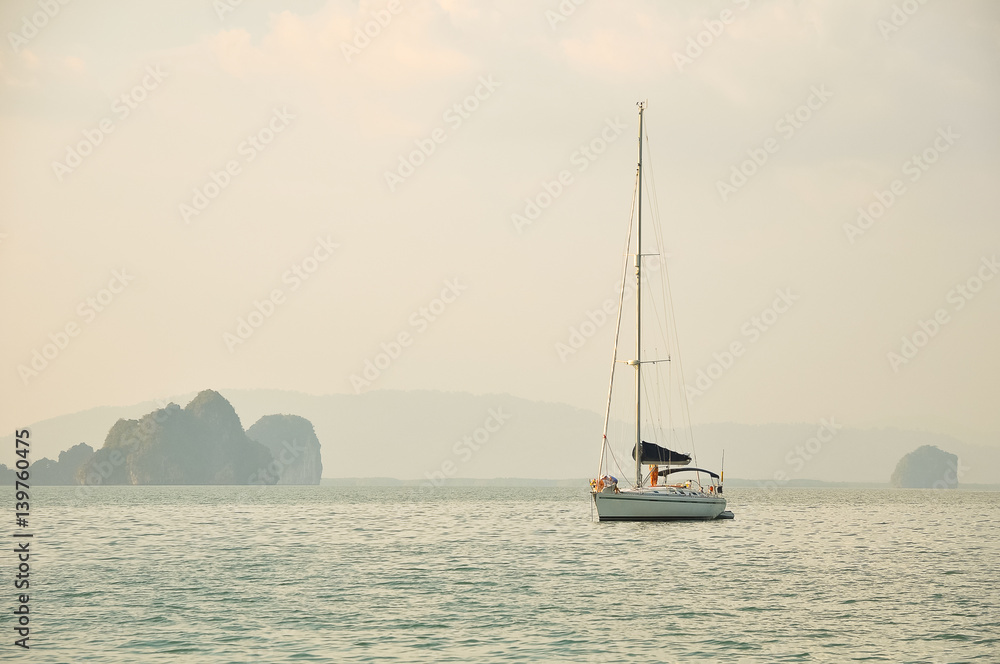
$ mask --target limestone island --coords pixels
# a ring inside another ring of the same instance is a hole
[[[957,469],[958,465],[958,457],[931,445],[923,445],[900,459],[891,477],[891,485],[896,488],[944,488],[953,489],[958,487]]]
[[[184,409],[173,403],[149,413],[137,420],[119,419],[110,429],[101,448],[97,452],[83,442],[61,453],[57,461],[42,459],[31,464],[32,484],[139,485],[180,485],[319,484],[322,473],[320,443],[309,420],[295,415],[266,415],[245,432],[233,406],[215,390],[201,391]],[[13,472],[0,464],[0,483],[13,483]]]

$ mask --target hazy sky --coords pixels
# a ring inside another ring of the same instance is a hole
[[[815,422],[832,416],[849,426],[892,425],[948,432],[1000,431],[997,378],[1000,367],[1000,217],[996,190],[1000,169],[1000,5],[990,1],[569,2],[474,1],[273,2],[182,0],[172,3],[7,0],[0,9],[5,42],[0,49],[0,308],[3,312],[2,430],[97,405],[126,404],[204,389],[267,387],[326,393],[393,388],[506,393],[601,410],[606,388],[613,325],[586,326],[591,335],[572,355],[558,350],[614,292],[633,189],[637,100],[646,99],[652,170],[666,231],[676,311],[689,384],[700,369],[716,376],[691,407],[694,422]],[[735,341],[744,351],[726,368],[712,365]],[[366,359],[384,368],[365,379]]]

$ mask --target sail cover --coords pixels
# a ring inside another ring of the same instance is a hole
[[[658,476],[665,477],[671,474],[681,472],[703,472],[716,479],[721,479],[719,474],[702,468],[688,467],[690,468],[671,468],[658,471]]]
[[[672,465],[685,465],[691,463],[691,456],[686,454],[676,452],[660,446],[656,444],[642,441],[642,449],[641,464]],[[632,458],[635,459],[635,447],[633,447],[632,454]]]

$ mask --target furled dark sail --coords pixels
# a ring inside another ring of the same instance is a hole
[[[686,454],[676,452],[660,446],[656,444],[642,441],[642,449],[641,464],[672,465],[685,465],[691,463],[691,456]],[[635,447],[633,447],[632,454],[632,458],[635,459]]]

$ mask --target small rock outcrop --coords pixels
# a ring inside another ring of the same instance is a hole
[[[76,478],[79,470],[91,457],[94,453],[94,449],[85,443],[80,443],[60,453],[56,461],[44,457],[35,461],[31,462],[29,483],[33,486],[66,485],[73,485],[78,483]],[[0,485],[14,484],[16,468],[9,468],[4,464],[0,464]]]
[[[902,457],[891,476],[891,486],[898,488],[946,488],[953,489],[958,486],[957,470],[958,466],[958,457],[933,446],[925,445]]]
[[[320,451],[320,443],[310,421],[302,417],[293,415],[268,415],[261,418],[247,430],[247,436],[253,440],[266,446],[273,457],[273,463],[268,469],[267,480],[274,479],[280,484],[319,484],[322,473],[322,461]]]
[[[31,473],[32,483],[38,485],[72,485],[77,483],[75,479],[80,468],[87,463],[94,453],[94,449],[85,443],[80,443],[60,453],[56,461],[45,458],[31,464]]]

